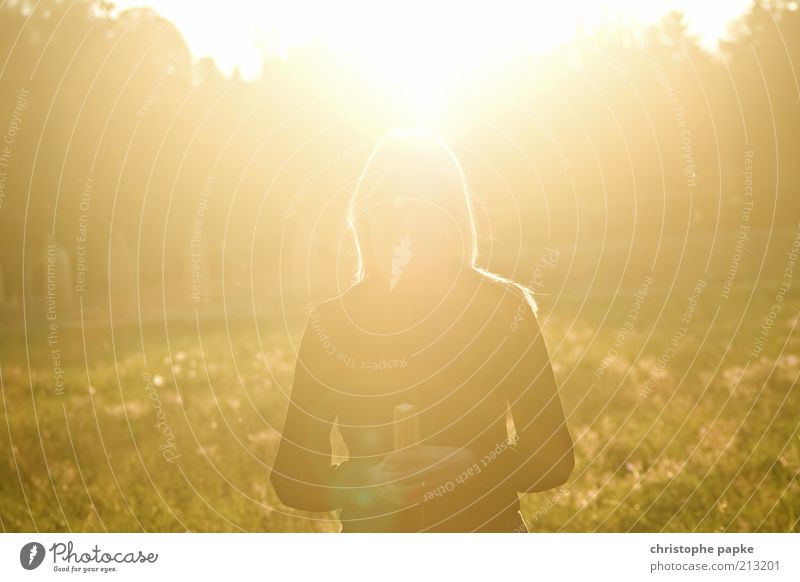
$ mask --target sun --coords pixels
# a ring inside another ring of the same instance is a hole
[[[667,0],[659,2],[642,2],[638,0],[579,0],[543,3],[518,0],[498,0],[492,3],[460,2],[453,0],[406,0],[399,2],[352,0],[293,0],[260,2],[229,0],[223,4],[180,0],[118,0],[118,9],[146,6],[172,21],[185,38],[194,57],[211,56],[223,72],[231,73],[235,68],[245,79],[260,75],[263,56],[286,55],[293,48],[314,41],[319,41],[347,54],[377,80],[387,83],[408,101],[433,106],[440,101],[448,86],[460,75],[501,55],[519,51],[540,52],[555,49],[573,39],[578,30],[588,31],[608,23],[649,24],[676,10],[684,13],[691,33],[696,35],[704,46],[713,47],[725,33],[730,22],[747,10],[752,0],[723,0],[699,2],[691,0]]]

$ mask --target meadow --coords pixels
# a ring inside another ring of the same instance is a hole
[[[302,314],[286,324],[279,316],[273,321],[187,321],[142,325],[61,325],[57,344],[65,382],[61,395],[53,389],[53,355],[46,328],[2,336],[2,407],[0,435],[0,526],[6,531],[338,531],[336,515],[307,514],[281,506],[266,478],[277,445],[294,363],[294,347],[302,327]],[[523,514],[531,531],[798,531],[800,520],[800,460],[798,378],[800,371],[800,338],[795,329],[799,300],[787,294],[780,318],[763,334],[763,318],[768,316],[777,285],[765,283],[753,291],[721,300],[717,289],[704,289],[686,321],[692,290],[647,289],[645,298],[635,288],[614,296],[542,303],[540,318],[549,345],[576,449],[576,468],[569,482],[557,490],[523,496]],[[752,353],[758,337],[765,341],[756,358]]]

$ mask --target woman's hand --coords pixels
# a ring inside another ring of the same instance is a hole
[[[409,449],[389,454],[375,468],[379,496],[396,506],[403,507],[422,502],[427,494],[452,481],[475,464],[477,460],[476,455],[468,448],[426,445],[419,445]]]

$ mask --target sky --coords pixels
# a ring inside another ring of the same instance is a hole
[[[571,39],[579,26],[588,30],[610,20],[634,24],[653,24],[675,9],[683,12],[689,28],[706,48],[713,49],[726,34],[729,24],[748,9],[753,0],[571,0],[541,3],[517,0],[497,0],[491,3],[448,0],[406,0],[400,3],[358,0],[295,0],[282,2],[239,0],[225,0],[223,13],[218,2],[175,0],[116,0],[118,10],[145,5],[173,22],[184,37],[194,58],[211,56],[223,72],[230,73],[237,67],[242,77],[249,78],[259,75],[262,55],[284,55],[292,48],[316,39],[344,49],[376,71],[403,73],[403,68],[419,71],[429,63],[457,63],[484,57],[494,51],[520,47],[534,52],[551,49]]]

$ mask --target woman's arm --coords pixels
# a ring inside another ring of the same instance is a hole
[[[547,349],[533,310],[527,302],[523,313],[517,301],[508,311],[515,314],[512,326],[495,359],[485,364],[497,370],[501,377],[494,388],[512,413],[517,434],[516,442],[510,443],[505,439],[487,444],[484,438],[479,446],[470,445],[460,450],[449,447],[422,445],[415,450],[398,452],[387,457],[388,469],[395,478],[402,478],[410,484],[399,489],[402,494],[407,489],[410,502],[433,499],[436,492],[454,485],[471,489],[478,495],[504,484],[511,484],[518,492],[532,492],[550,489],[565,483],[574,467],[573,444],[567,427]],[[504,416],[493,421],[505,422]]]
[[[331,363],[325,360],[332,357],[325,350],[317,330],[323,325],[319,312],[313,312],[306,325],[298,355],[291,394],[281,439],[270,476],[272,484],[281,502],[288,506],[307,511],[329,511],[342,507],[342,495],[347,493],[354,480],[353,472],[349,462],[331,466],[331,431],[335,417],[335,387],[327,385],[325,370]]]
[[[509,371],[503,382],[508,403],[517,433],[516,442],[512,444],[500,443],[485,459],[486,469],[494,473],[496,481],[510,480],[519,492],[532,492],[550,489],[566,482],[574,467],[573,443],[568,430],[553,371],[544,338],[531,305],[526,301],[524,310],[511,327],[503,353],[503,363]],[[497,463],[496,471],[491,465]]]

